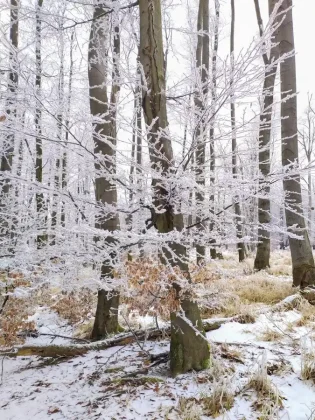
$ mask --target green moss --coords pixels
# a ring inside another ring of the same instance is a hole
[[[201,370],[207,369],[211,366],[210,353],[210,344],[202,337],[196,336],[196,332],[189,323],[179,317],[177,319],[176,314],[172,314],[171,317],[172,325],[171,336],[170,359],[170,363],[171,373],[173,377],[177,376],[178,374],[182,374],[192,370],[200,371]]]
[[[212,364],[211,361],[211,357],[207,358],[209,359],[204,359],[201,364],[201,369],[199,370],[205,370],[210,368]]]
[[[125,332],[125,328],[124,328],[119,324],[118,323],[117,332],[121,333],[124,332]]]

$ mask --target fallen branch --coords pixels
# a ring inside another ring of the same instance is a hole
[[[3,313],[5,306],[7,303],[9,299],[9,295],[6,295],[4,298],[4,300],[0,309],[0,315]]]
[[[90,351],[94,351],[103,350],[111,347],[122,346],[133,343],[137,340],[154,340],[170,334],[171,331],[170,326],[163,329],[157,329],[153,328],[145,330],[140,330],[117,335],[112,338],[96,342],[92,342],[87,344],[75,344],[66,346],[58,345],[38,346],[34,345],[16,346],[12,352],[12,350],[0,352],[0,355],[11,357],[28,356],[53,357],[73,357],[83,355]],[[203,325],[206,332],[218,329],[223,324],[228,322],[237,321],[238,317],[232,317],[234,318],[211,319],[203,321]]]
[[[29,337],[36,338],[40,336],[46,336],[56,338],[61,338],[84,343],[89,343],[89,340],[73,337],[56,334],[50,333],[43,333],[36,331],[23,331],[17,334],[18,337]]]
[[[292,310],[298,308],[303,300],[304,296],[301,296],[300,292],[287,297],[278,303],[274,305],[271,309],[272,312],[279,311],[287,311]]]

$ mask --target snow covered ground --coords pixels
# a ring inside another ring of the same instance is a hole
[[[164,353],[169,347],[169,340],[141,343],[141,347],[136,343],[99,351],[91,351],[85,355],[57,363],[48,359],[44,361],[33,357],[7,358],[2,359],[0,416],[1,420],[86,419],[168,419],[213,418],[209,416],[192,417],[178,411],[179,398],[194,399],[198,408],[198,399],[207,397],[219,383],[224,383],[236,397],[233,407],[217,417],[221,419],[257,419],[259,415],[253,408],[253,404],[258,397],[254,391],[246,387],[250,377],[261,365],[265,359],[268,375],[278,390],[283,402],[283,409],[279,410],[273,418],[299,420],[312,419],[312,410],[315,406],[315,387],[311,382],[301,380],[301,343],[309,334],[306,327],[297,328],[296,331],[282,337],[280,342],[267,342],[259,340],[259,336],[266,328],[284,330],[289,323],[297,320],[301,317],[296,310],[283,313],[261,315],[254,324],[240,324],[232,321],[207,334],[213,348],[214,366],[208,371],[183,375],[175,379],[169,378],[167,363],[152,368],[147,375],[125,376],[146,366],[148,357],[146,353]],[[51,325],[46,327],[44,331],[59,333],[64,329]],[[44,342],[42,337],[29,339],[29,343]],[[47,321],[52,322],[52,317],[45,312]],[[51,343],[51,338],[45,337],[46,343]],[[58,338],[58,345],[66,342]]]
[[[227,322],[218,329],[206,334],[212,349],[212,366],[208,371],[193,372],[174,378],[170,378],[167,360],[155,366],[150,365],[150,355],[166,353],[169,348],[168,336],[159,341],[136,342],[97,351],[90,351],[79,357],[67,358],[11,357],[1,356],[0,365],[1,380],[0,393],[0,420],[59,420],[63,419],[72,420],[101,419],[118,420],[152,419],[185,420],[212,419],[227,420],[273,419],[315,420],[315,350],[315,319],[299,307],[285,310],[273,305],[261,307],[254,323]],[[71,337],[75,330],[49,308],[39,307],[31,319],[35,321],[39,332]],[[48,344],[68,345],[73,341],[60,337],[40,336],[27,339],[24,345],[41,345]],[[261,389],[259,384],[265,384]]]

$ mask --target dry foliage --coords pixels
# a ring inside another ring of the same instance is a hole
[[[13,297],[10,297],[8,301],[0,318],[0,346],[5,346],[5,347],[24,342],[24,338],[17,336],[22,331],[32,331],[36,328],[34,322],[29,322],[28,319],[29,313],[29,309],[26,303],[26,300]]]
[[[177,310],[179,306],[179,300],[177,299],[176,292],[172,284],[177,280],[176,273],[179,277],[183,275],[174,268],[175,274],[170,269],[162,264],[146,258],[146,260],[137,260],[127,263],[126,270],[131,291],[131,295],[126,300],[130,310],[136,309],[140,315],[144,315],[148,314],[154,316],[158,316],[164,319],[169,319],[170,313]]]
[[[9,346],[24,342],[25,338],[17,336],[21,331],[32,331],[36,328],[34,322],[29,322],[28,317],[30,314],[31,298],[25,299],[18,298],[11,295],[16,288],[26,288],[30,286],[30,282],[26,280],[21,272],[15,271],[8,272],[3,270],[0,274],[1,288],[0,286],[1,306],[2,312],[0,316],[0,346]],[[10,297],[6,300],[7,295]]]
[[[96,305],[96,297],[95,293],[88,289],[81,289],[80,291],[70,292],[65,294],[59,295],[51,300],[50,305],[51,309],[55,311],[62,318],[68,321],[71,325],[88,320],[94,313]]]

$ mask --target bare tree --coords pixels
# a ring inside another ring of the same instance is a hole
[[[215,125],[216,100],[217,92],[217,60],[219,44],[219,34],[220,12],[220,0],[215,0],[215,14],[214,37],[214,42],[212,56],[212,77],[211,100],[211,109],[210,142],[210,182],[212,190],[214,190],[215,174],[215,149],[214,145]],[[213,192],[210,197],[210,212],[214,215],[215,196]],[[217,252],[215,247],[210,247],[210,255],[213,260],[217,257]],[[213,232],[214,226],[214,221],[210,221],[210,232]],[[210,243],[214,243],[213,238]]]
[[[3,154],[1,157],[1,164],[0,168],[2,177],[0,200],[0,212],[5,217],[0,219],[0,233],[5,237],[11,236],[13,233],[13,223],[11,217],[11,212],[8,205],[10,199],[11,181],[9,174],[11,172],[12,166],[15,142],[15,130],[14,128],[17,116],[17,98],[19,77],[18,68],[18,51],[19,29],[19,18],[20,0],[11,0],[10,5],[10,32],[9,36],[10,42],[9,63],[8,84],[8,94],[6,104],[6,115],[7,134],[4,140],[4,147]]]
[[[286,14],[279,29],[278,37],[280,57],[284,57],[280,65],[281,91],[281,120],[282,154],[282,166],[290,173],[284,177],[283,184],[285,196],[285,214],[292,260],[293,274],[293,284],[302,288],[315,283],[315,268],[313,255],[303,213],[302,202],[301,183],[298,164],[299,164],[298,139],[296,81],[296,68],[295,55],[290,54],[295,49],[292,8],[292,0],[283,0],[278,12]]]
[[[230,81],[231,91],[231,103],[230,110],[231,118],[232,140],[232,170],[233,178],[237,179],[237,149],[236,126],[236,116],[234,94],[234,55],[235,33],[235,5],[234,0],[231,0],[231,21],[230,44],[231,75]],[[239,257],[240,262],[245,259],[245,247],[243,242],[241,241],[243,236],[242,231],[242,223],[240,202],[237,196],[234,199],[234,208],[235,216],[237,241],[237,245]]]
[[[62,164],[61,183],[62,189],[65,193],[67,186],[67,169],[68,171],[67,164],[68,160],[67,157],[69,136],[70,124],[71,105],[72,93],[72,88],[74,68],[73,50],[74,46],[74,34],[75,34],[74,30],[71,32],[70,47],[70,60],[69,77],[68,86],[67,109],[67,115],[65,123],[65,142],[64,149],[62,157]],[[65,202],[63,200],[61,210],[61,223],[64,228],[65,226],[66,219],[65,208]]]
[[[152,168],[152,184],[153,192],[152,217],[154,225],[160,233],[166,234],[176,229],[183,230],[183,219],[182,214],[176,212],[175,190],[170,191],[167,177],[172,174],[174,166],[174,159],[172,145],[169,135],[165,91],[165,75],[163,51],[161,8],[160,0],[139,0],[140,14],[140,58],[143,74],[143,111],[146,124],[149,128],[148,139],[150,159]],[[197,304],[184,295],[181,300],[182,312],[171,313],[171,370],[173,375],[185,372],[192,369],[200,370],[208,366],[210,356],[208,343],[204,336],[199,310]],[[161,259],[163,263],[179,267],[184,275],[189,278],[189,272],[185,246],[177,242],[173,241],[161,250]],[[174,285],[175,289],[180,293],[180,286]]]
[[[96,156],[95,167],[96,174],[95,185],[96,202],[100,211],[96,221],[96,228],[112,232],[119,230],[119,219],[117,213],[102,215],[102,205],[107,204],[115,206],[117,202],[117,190],[116,185],[112,178],[116,171],[115,159],[116,133],[116,108],[120,86],[119,77],[120,34],[118,20],[115,21],[113,40],[113,64],[112,85],[110,101],[108,99],[106,83],[108,68],[107,58],[108,26],[108,18],[105,13],[105,7],[95,5],[90,35],[88,59],[89,64],[90,107],[92,116],[95,118],[93,136],[95,147],[94,152]],[[98,292],[98,299],[95,320],[92,335],[92,339],[99,339],[118,330],[118,316],[119,294],[114,288],[108,291],[101,288]],[[113,280],[113,261],[117,258],[114,250],[115,238],[111,235],[106,238],[107,247],[112,248],[108,260],[104,261],[101,268],[101,278],[108,281]]]
[[[264,45],[262,56],[265,68],[265,73],[262,97],[262,103],[260,119],[259,136],[259,168],[260,174],[258,187],[261,193],[258,199],[258,242],[254,267],[257,270],[262,270],[268,268],[270,264],[270,224],[271,218],[270,209],[270,186],[268,178],[270,171],[270,148],[273,104],[274,98],[274,91],[277,67],[277,58],[278,48],[272,48],[268,55],[267,45]],[[263,22],[260,9],[259,0],[254,0],[257,20],[260,36],[263,37]],[[269,17],[273,11],[273,6],[272,1],[269,1]]]
[[[138,47],[136,78],[136,86],[134,90],[134,111],[132,126],[132,147],[131,154],[130,177],[130,183],[131,187],[129,193],[129,201],[131,207],[134,203],[135,191],[140,192],[141,188],[141,177],[142,155],[142,98],[141,81],[140,58],[140,51]],[[131,213],[128,218],[127,224],[129,224],[129,229],[132,230],[133,226],[133,217]]]
[[[200,208],[200,216],[198,215],[196,220],[199,225],[199,230],[205,230],[202,222],[204,209],[204,203],[205,169],[205,148],[207,133],[207,117],[206,113],[207,105],[209,70],[209,0],[200,0],[199,4],[197,25],[198,39],[196,49],[196,59],[197,81],[196,91],[194,99],[195,103],[197,124],[195,132],[196,140],[196,177],[197,183],[202,187],[196,193],[196,200]],[[205,255],[205,245],[200,243],[196,245],[197,257],[197,263],[204,263]],[[200,241],[204,241],[201,235]]]
[[[36,31],[35,35],[36,39],[35,46],[36,72],[35,80],[36,98],[35,120],[36,138],[36,169],[35,167],[36,180],[40,185],[43,181],[43,156],[42,133],[42,109],[41,98],[42,76],[42,56],[41,58],[42,50],[42,18],[41,13],[43,4],[43,0],[38,0],[36,6]],[[41,231],[44,227],[43,224],[47,223],[47,211],[45,211],[44,195],[42,191],[36,192],[36,205],[38,217],[38,220],[41,221],[40,227]],[[37,245],[39,249],[45,242],[47,238],[45,233],[42,232],[37,235]]]

